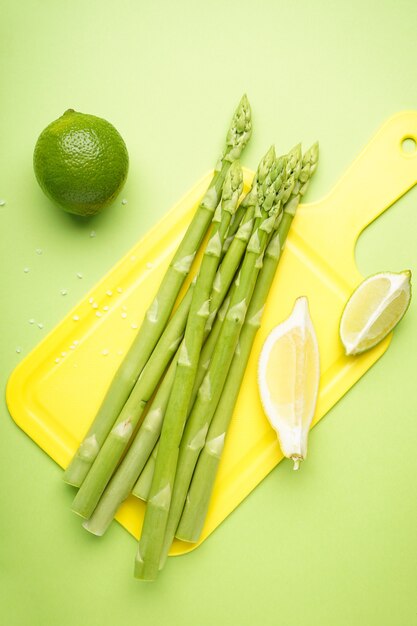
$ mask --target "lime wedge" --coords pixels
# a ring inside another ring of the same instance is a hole
[[[298,469],[300,461],[305,459],[307,452],[307,439],[317,400],[320,374],[318,345],[306,298],[302,297],[297,299],[291,314],[286,320],[272,330],[265,342],[261,352],[258,370],[258,384],[262,403],[266,416],[277,433],[283,455],[294,460],[294,469]]]
[[[402,318],[407,310],[411,299],[411,273],[408,269],[399,273],[382,272],[372,276],[366,279],[357,287],[348,300],[341,317],[339,333],[347,355],[359,354],[373,347],[386,337]]]

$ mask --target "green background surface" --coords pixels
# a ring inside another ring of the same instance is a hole
[[[0,51],[0,197],[7,201],[0,209],[1,255],[1,390],[14,367],[123,254],[214,164],[232,110],[245,90],[254,110],[254,135],[242,162],[252,168],[272,141],[282,152],[298,141],[321,140],[321,163],[308,198],[314,200],[326,193],[385,119],[399,110],[417,108],[417,3],[413,0],[293,1],[190,1],[119,2],[28,0],[23,4],[1,0]],[[309,459],[297,476],[282,462],[201,547],[188,555],[171,559],[156,584],[144,585],[132,578],[136,541],[115,523],[101,541],[85,532],[69,509],[73,491],[61,482],[61,470],[13,423],[2,400],[0,424],[0,622],[9,626],[211,625],[252,626],[417,626],[416,382],[417,325],[415,301],[396,333],[387,353],[312,432]],[[85,223],[57,210],[37,186],[32,169],[32,151],[40,130],[70,107],[107,118],[118,128],[127,143],[131,160],[127,186],[110,210]],[[408,268],[417,271],[417,188],[413,189],[364,233],[357,247],[357,262],[363,274]],[[30,317],[45,324],[43,329],[28,323]]]

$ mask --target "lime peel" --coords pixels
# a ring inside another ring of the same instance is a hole
[[[411,270],[406,270],[398,273],[384,272],[373,275],[362,281],[349,298],[342,313],[339,328],[340,338],[347,356],[359,354],[376,346],[393,330],[406,313],[411,300]]]
[[[36,144],[33,157],[34,170],[38,182],[45,194],[65,210],[76,215],[89,216],[97,214],[117,196],[123,187],[128,173],[129,159],[125,142],[114,126],[102,118],[68,109],[62,116],[47,126],[40,135]]]

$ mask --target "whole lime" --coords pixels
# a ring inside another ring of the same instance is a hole
[[[120,191],[127,177],[129,161],[126,145],[121,136],[114,126],[102,118],[68,109],[62,116],[47,126],[40,135],[35,146],[33,161],[35,174],[38,182],[45,194],[60,205],[64,210],[77,215],[90,216],[98,213],[115,198]]]

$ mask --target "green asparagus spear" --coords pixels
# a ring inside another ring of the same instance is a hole
[[[147,502],[152,483],[154,471],[158,449],[158,442],[152,451],[152,452],[139,476],[139,477],[132,490],[132,495],[145,502]]]
[[[282,185],[282,181],[285,175],[285,159],[275,160],[275,154],[272,148],[268,156],[272,165],[262,185],[258,185],[257,193],[259,200],[259,216],[256,228],[250,240],[240,275],[240,282],[235,292],[221,332],[211,364],[202,384],[190,418],[195,414],[196,406],[200,411],[197,416],[201,420],[201,410],[212,409],[209,405],[217,402],[221,391],[220,382],[228,368],[233,354],[228,355],[236,337],[235,328],[241,328],[246,310],[246,302],[250,299],[258,271],[256,264],[263,252],[268,234],[272,228],[275,217],[272,213],[277,191]],[[181,419],[175,420],[175,411],[170,420],[168,412],[164,421],[153,481],[147,508],[136,560],[135,576],[145,580],[153,580],[157,576],[171,501],[171,495],[175,477],[180,442],[186,415],[181,415]],[[201,437],[199,428],[191,442],[193,447]],[[180,388],[174,396],[174,390],[171,395],[176,403],[181,393]],[[212,377],[215,370],[216,376]]]
[[[199,540],[205,520],[218,467],[224,445],[225,438],[257,331],[260,325],[264,307],[296,208],[301,198],[306,192],[309,181],[317,166],[318,158],[318,145],[314,144],[303,157],[301,170],[292,195],[284,207],[283,218],[266,251],[264,263],[248,311],[239,341],[239,353],[235,353],[223,392],[208,432],[205,444],[197,463],[176,534],[178,538],[185,541],[194,542]]]
[[[248,98],[244,94],[237,108],[226,138],[226,145],[217,165],[214,176],[176,253],[173,258],[156,295],[146,315],[139,331],[128,353],[117,371],[98,412],[84,439],[64,474],[64,481],[79,487],[83,482],[87,474],[141,372],[147,362],[165,327],[179,292],[190,270],[192,262],[207,230],[219,201],[224,180],[231,164],[239,158],[250,137],[251,131],[251,113]]]

